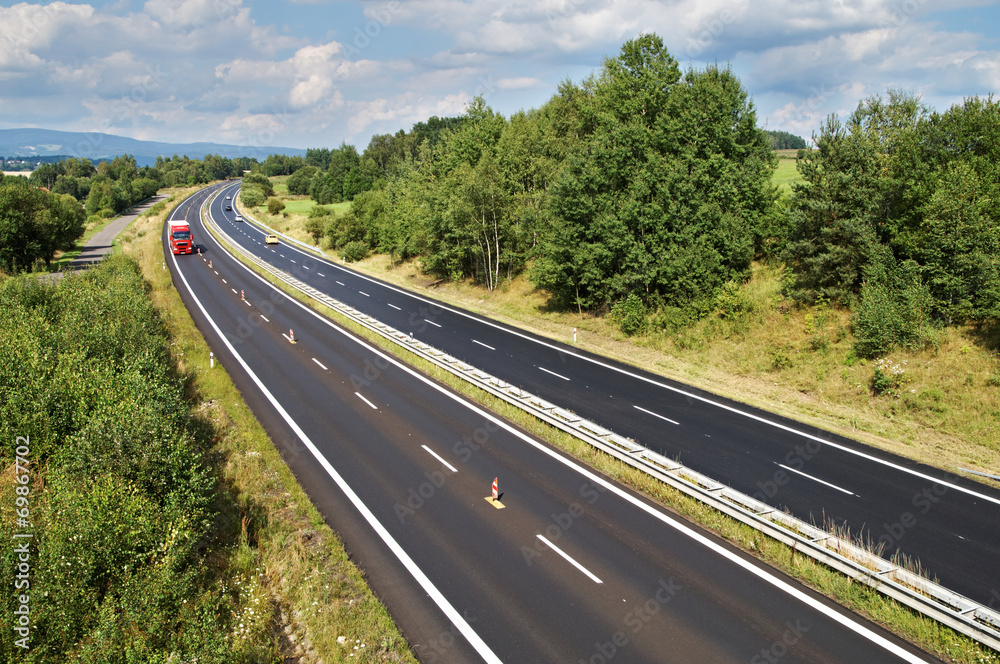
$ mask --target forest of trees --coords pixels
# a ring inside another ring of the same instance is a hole
[[[806,146],[799,136],[758,130],[753,105],[732,72],[715,67],[683,73],[655,34],[625,43],[618,57],[606,59],[600,71],[579,84],[564,82],[546,105],[504,118],[477,98],[462,117],[416,125],[411,132],[374,136],[362,155],[346,144],[335,150],[311,151],[294,187],[322,202],[354,199],[350,213],[338,217],[322,206],[314,209],[307,228],[353,261],[374,250],[396,259],[419,258],[424,271],[445,279],[470,278],[489,290],[522,271],[550,295],[554,306],[611,314],[627,332],[676,326],[714,309],[717,297],[746,279],[754,258],[786,268],[785,293],[801,303],[830,303],[851,309],[858,356],[877,357],[896,347],[923,343],[935,328],[960,323],[991,324],[1000,318],[1000,103],[974,96],[942,113],[931,111],[915,95],[896,91],[864,100],[845,122],[831,116],[797,164],[804,181],[780,201],[770,181],[775,163],[771,150]],[[340,198],[317,192],[340,191]]]
[[[799,165],[805,184],[796,185],[789,204],[789,238],[782,257],[793,275],[788,292],[801,301],[831,300],[852,308],[859,355],[878,356],[897,346],[919,344],[929,329],[942,324],[995,322],[1000,316],[1000,120],[1000,104],[994,100],[973,97],[943,113],[932,112],[914,95],[891,90],[886,97],[875,96],[863,101],[845,123],[832,116],[823,126],[815,150],[805,154]]]
[[[805,149],[808,147],[806,142],[802,137],[783,131],[766,130],[765,132],[767,136],[772,150],[801,149]]]
[[[309,229],[353,259],[375,250],[397,258],[420,257],[425,271],[446,279],[472,278],[489,290],[523,270],[561,306],[601,311],[630,299],[632,307],[702,307],[726,281],[746,279],[777,195],[770,182],[774,163],[768,138],[759,128],[751,99],[730,70],[716,67],[683,73],[658,36],[651,33],[626,43],[617,57],[606,59],[600,72],[577,85],[567,80],[545,106],[503,117],[477,98],[461,118],[433,118],[407,132],[375,137],[361,156],[352,146],[307,154],[306,162],[317,171],[288,179],[290,189],[304,194],[306,182],[318,203],[353,199],[352,212],[339,218],[318,207]]]

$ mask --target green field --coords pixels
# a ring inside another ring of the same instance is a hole
[[[772,181],[779,188],[779,193],[783,196],[789,196],[792,192],[791,184],[796,183],[804,182],[796,167],[798,150],[777,150],[773,152],[778,158],[778,164],[773,176]]]

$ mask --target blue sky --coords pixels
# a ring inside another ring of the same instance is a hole
[[[1000,92],[1000,8],[996,2],[920,0],[541,0],[518,2],[495,0],[164,0],[94,2],[0,3],[0,128],[40,127],[77,131],[101,131],[143,139],[177,142],[203,141],[296,147],[334,147],[345,141],[363,149],[373,134],[397,131],[432,116],[458,115],[477,93],[502,114],[542,105],[566,77],[577,82],[600,66],[603,57],[616,55],[623,42],[643,32],[657,32],[683,67],[729,63],[754,99],[762,125],[810,137],[829,113],[848,114],[862,98],[894,88],[917,91],[930,106],[941,111],[965,97]]]

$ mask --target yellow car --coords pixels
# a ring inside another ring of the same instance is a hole
[[[277,235],[266,235],[265,238],[265,243],[268,244],[278,244],[278,239]]]

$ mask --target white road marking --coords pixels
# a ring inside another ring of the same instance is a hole
[[[368,293],[359,290],[358,292],[363,295],[367,297],[371,297],[370,296]]]
[[[290,336],[289,338],[289,335],[282,333],[282,336],[287,339],[290,343],[292,340]]]
[[[496,350],[495,348],[489,345],[479,341],[475,339],[472,339],[473,343],[475,343],[491,350]]]
[[[313,359],[311,360],[324,370],[328,371],[327,367],[325,366],[315,358],[311,358]]]
[[[342,286],[346,285],[342,282],[341,283],[338,279],[338,281],[336,281],[336,283]]]
[[[222,282],[227,284],[228,282],[227,283],[226,278],[225,280],[223,277]]]
[[[452,471],[458,473],[457,469],[426,445],[422,445],[423,450],[424,449],[433,456],[440,462]]]
[[[238,292],[234,291],[236,290],[231,288],[232,292],[235,294]]]
[[[213,271],[217,276],[219,273],[217,271],[213,270]]]
[[[244,300],[246,305],[248,306],[252,306],[250,302],[245,300]]]
[[[357,396],[363,401],[367,404],[373,409],[378,410],[377,406],[376,406],[362,395],[358,392],[355,392],[356,396]]]
[[[603,584],[602,580],[588,570],[560,549],[553,544],[541,534],[537,534],[536,537],[587,576],[597,584]]]
[[[261,315],[260,314],[260,318],[264,320],[266,322],[271,322],[265,316]]]
[[[401,311],[401,308],[397,306],[390,303],[387,305],[397,310]]]
[[[789,471],[795,473],[832,488],[850,495],[857,496],[857,494],[825,481],[807,474],[799,470],[790,467],[783,464],[777,463],[776,465]]]
[[[543,367],[537,367],[541,370],[552,375],[567,381],[570,381],[570,378],[566,377],[547,369]]]
[[[443,327],[439,324],[435,322],[428,319],[422,319],[426,322],[436,327],[440,328]]]
[[[320,277],[324,277],[324,279],[326,275],[322,273],[317,272]]]
[[[291,259],[289,260],[293,263],[297,263],[298,262],[293,259]]]
[[[673,420],[654,412],[648,410],[638,406],[639,405],[634,405],[633,407],[643,412],[653,416],[664,420],[676,425],[679,425],[679,422]]]

